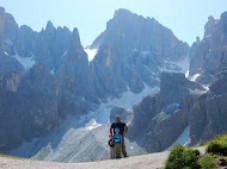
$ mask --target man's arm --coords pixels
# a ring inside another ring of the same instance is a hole
[[[124,130],[126,135],[128,132],[128,127],[125,123]]]
[[[113,124],[111,125],[109,130],[111,135],[113,135],[112,130],[113,132]]]

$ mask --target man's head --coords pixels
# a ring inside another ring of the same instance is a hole
[[[115,119],[116,123],[120,123],[121,122],[121,118],[120,115],[116,115]]]

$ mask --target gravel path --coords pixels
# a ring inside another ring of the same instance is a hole
[[[115,160],[109,160],[93,162],[79,163],[64,163],[50,162],[38,161],[27,159],[15,159],[3,157],[0,157],[0,169],[122,169],[124,168],[129,169],[127,168],[134,169],[160,169],[163,167],[164,163],[167,158],[169,153],[168,151],[164,151],[164,152],[138,156],[135,156],[123,159]],[[198,147],[194,149],[198,149],[203,155],[206,149],[203,147]]]
[[[78,163],[60,163],[48,162],[38,161],[26,159],[13,159],[2,157],[0,157],[0,169],[111,169],[129,168],[132,169],[161,169],[168,155],[168,152],[164,152],[160,153],[156,153],[152,154],[131,157],[125,159],[113,160],[100,161],[96,162]]]

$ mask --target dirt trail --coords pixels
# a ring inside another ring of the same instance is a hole
[[[130,158],[125,158],[117,160],[109,160],[93,162],[79,163],[60,163],[54,162],[38,161],[27,159],[15,159],[3,157],[0,157],[0,169],[123,169],[121,168],[130,169],[160,169],[163,167],[164,163],[168,156],[169,152],[170,151],[163,151],[165,152],[149,154],[145,155],[129,157]],[[198,147],[194,149],[198,149],[203,155],[205,152],[205,148],[203,147]]]
[[[157,153],[145,155],[131,157],[123,159],[115,160],[110,160],[94,162],[80,163],[59,163],[51,162],[37,161],[26,159],[13,159],[2,157],[0,157],[0,169],[76,169],[111,169],[129,168],[132,169],[161,169],[167,157],[169,152],[164,152],[160,153]]]

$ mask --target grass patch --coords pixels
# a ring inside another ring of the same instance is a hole
[[[16,160],[22,160],[26,158],[21,157],[13,156],[2,154],[0,154],[0,157],[11,159]]]
[[[215,136],[214,139],[209,142],[207,147],[206,152],[212,154],[224,156],[227,156],[227,134],[223,134],[225,135]]]
[[[171,150],[168,158],[165,165],[165,169],[217,169],[218,167],[217,168],[218,165],[227,166],[227,162],[226,158],[227,154],[227,134],[216,136],[212,140],[208,142],[203,142],[199,144],[202,145],[207,145],[206,151],[205,155],[201,156],[198,150],[194,150],[190,148],[183,147],[182,145],[175,145]],[[223,163],[224,164],[219,164],[219,163]]]
[[[216,158],[216,156],[211,155],[207,154],[203,156],[198,160],[198,164],[201,166],[201,169],[218,169],[215,164],[214,162]]]

